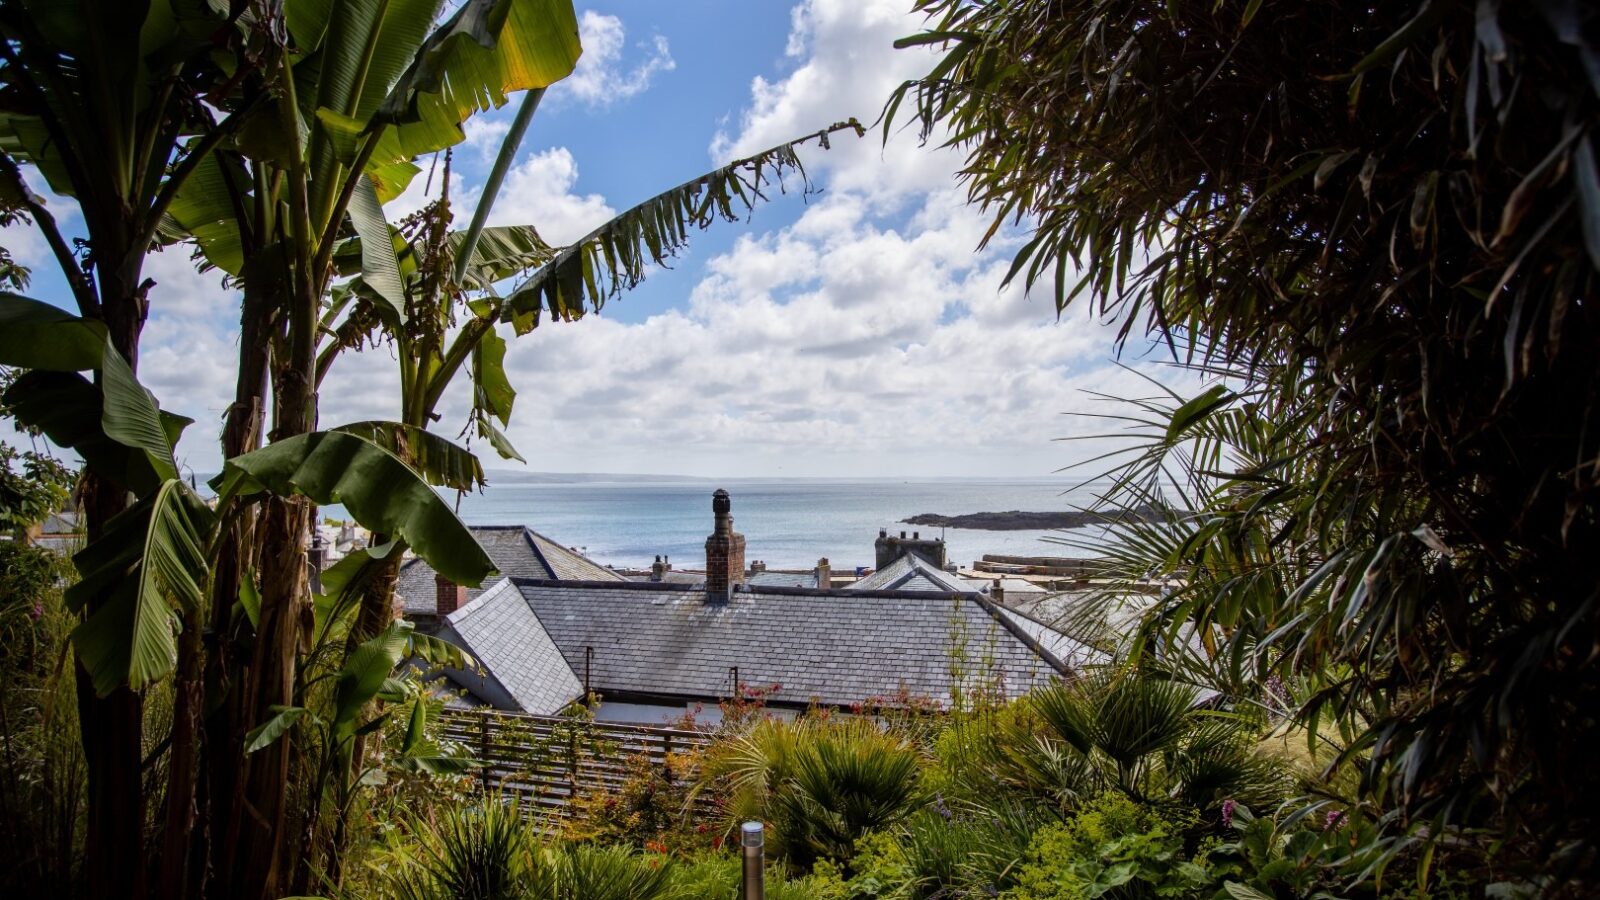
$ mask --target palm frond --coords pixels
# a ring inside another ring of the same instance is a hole
[[[509,318],[520,334],[536,326],[544,313],[561,322],[579,318],[590,308],[598,312],[611,297],[640,283],[650,265],[663,265],[686,245],[692,230],[703,230],[718,220],[734,222],[765,200],[774,181],[783,190],[785,174],[798,176],[803,192],[811,188],[796,148],[813,141],[826,150],[832,135],[844,130],[863,135],[864,128],[853,118],[723,166],[636,205],[574,242],[513,289],[505,300]]]

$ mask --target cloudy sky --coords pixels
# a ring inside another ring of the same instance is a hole
[[[573,324],[548,324],[512,342],[506,365],[519,394],[509,434],[535,471],[620,472],[735,476],[1044,476],[1085,454],[1087,447],[1054,439],[1105,428],[1071,413],[1097,408],[1084,391],[1145,394],[1137,377],[1114,363],[1110,331],[1074,312],[1058,319],[1049,298],[998,288],[1016,238],[973,252],[987,222],[966,204],[953,175],[960,160],[901,133],[883,145],[877,133],[802,154],[821,193],[778,195],[745,223],[720,225],[696,237],[690,251],[597,315]],[[490,222],[535,224],[552,241],[571,240],[630,205],[721,163],[853,116],[870,124],[895,85],[930,68],[927,51],[896,51],[891,42],[918,29],[907,0],[717,0],[580,2],[584,56],[575,75],[551,90],[539,111]],[[216,425],[231,396],[237,345],[237,298],[213,275],[196,275],[184,252],[168,251],[150,259],[145,273],[156,280],[139,373],[166,407],[196,418],[179,452],[201,473],[217,468]],[[382,347],[340,359],[321,393],[322,425],[396,415],[398,379],[394,358]],[[509,108],[476,119],[455,158],[454,199],[475,196],[514,110]],[[38,237],[13,227],[0,240],[37,273],[30,294],[67,305],[64,288]],[[438,431],[454,438],[467,419],[465,390],[447,399]],[[424,177],[388,209],[392,220],[422,204]],[[70,203],[56,199],[56,215],[72,226]],[[1121,360],[1154,371],[1152,360]],[[491,469],[516,466],[486,458]]]

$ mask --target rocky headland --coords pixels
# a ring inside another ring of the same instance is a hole
[[[925,526],[996,531],[1021,530],[1044,530],[1082,527],[1131,518],[1141,520],[1152,518],[1157,511],[1154,507],[1144,506],[1132,510],[1078,511],[1060,511],[1038,512],[1022,511],[984,512],[958,515],[920,514],[900,520],[906,524]]]

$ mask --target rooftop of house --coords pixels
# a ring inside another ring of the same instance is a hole
[[[1019,612],[999,607],[977,593],[854,589],[845,591],[743,584],[722,601],[700,588],[667,582],[571,581],[514,577],[503,580],[446,617],[441,625],[481,662],[484,673],[476,692],[485,703],[551,714],[589,689],[611,700],[711,702],[734,695],[740,685],[782,686],[768,702],[801,707],[814,702],[837,707],[901,694],[945,703],[955,690],[996,689],[1011,697],[1096,659],[1095,652]]]
[[[72,510],[62,510],[49,515],[40,523],[38,531],[42,535],[82,535],[82,525],[76,512]]]
[[[814,588],[818,586],[817,571],[814,569],[810,571],[763,571],[753,572],[746,578],[746,583],[753,587],[797,587]]]
[[[493,562],[500,575],[556,580],[623,581],[623,576],[524,526],[472,526],[470,530]],[[414,558],[401,565],[395,592],[404,599],[407,615],[431,615],[438,609],[435,570],[420,558]],[[484,593],[482,588],[468,590],[469,599]]]
[[[953,574],[942,570],[914,552],[907,552],[883,568],[854,582],[845,590],[860,591],[887,590],[904,591],[926,591],[950,593],[978,593],[981,589],[972,583]]]

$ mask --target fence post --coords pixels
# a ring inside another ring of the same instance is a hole
[[[567,723],[568,737],[569,772],[569,787],[568,804],[569,808],[576,799],[577,795],[578,775],[577,732],[577,724]]]
[[[489,782],[491,775],[491,762],[489,758],[490,740],[490,726],[488,713],[480,714],[480,744],[479,748],[480,760],[483,764],[481,771],[480,784],[484,793],[488,793],[490,787]]]

